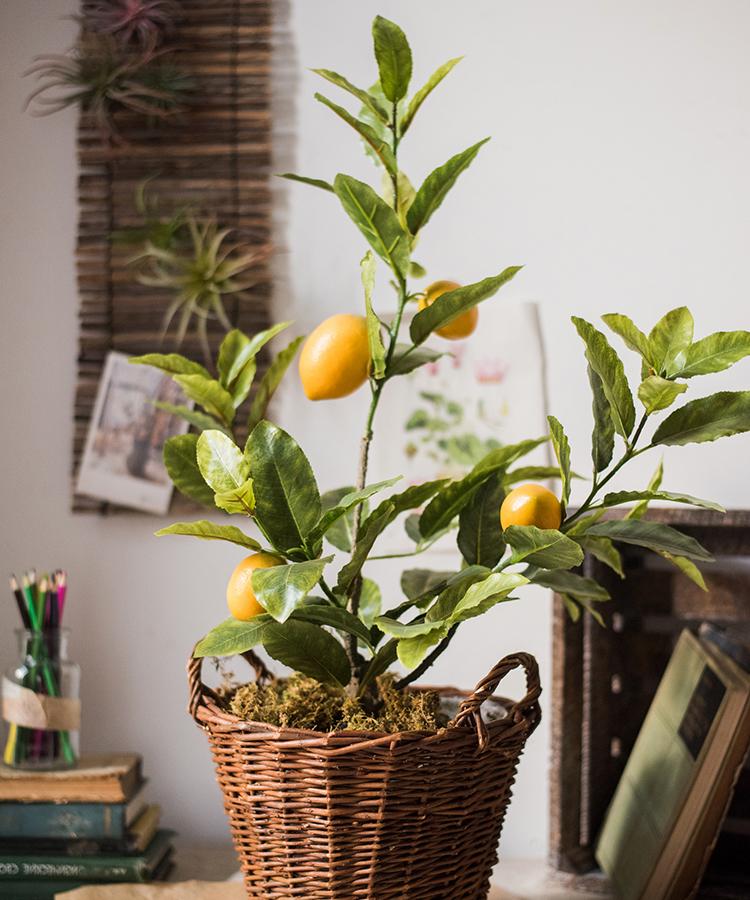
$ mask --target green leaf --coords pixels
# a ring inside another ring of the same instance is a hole
[[[670,407],[680,394],[687,390],[687,385],[668,380],[656,375],[651,375],[642,382],[638,389],[638,396],[649,414]]]
[[[255,483],[256,504],[255,515],[261,528],[275,548],[287,552],[301,547],[321,516],[321,503],[318,488],[309,461],[295,440],[283,430],[264,420],[256,424],[247,441],[245,452],[250,464],[250,474]]]
[[[427,272],[426,268],[417,262],[413,260],[410,263],[409,271],[409,275],[413,278],[419,279],[427,276]]]
[[[546,436],[540,439],[528,440],[494,449],[487,454],[465,477],[441,488],[425,509],[420,519],[420,530],[423,538],[427,538],[448,527],[452,521],[472,499],[475,490],[497,472],[501,472],[509,465],[547,440]]]
[[[469,503],[459,513],[459,529],[457,539],[458,548],[469,565],[476,564],[493,568],[503,556],[505,548],[499,516],[499,510],[505,495],[503,479],[499,474],[495,474],[479,487]]]
[[[379,587],[376,582],[368,578],[363,578],[362,581],[359,605],[358,616],[368,627],[372,625],[376,617],[380,614],[382,603],[382,595]]]
[[[248,419],[248,430],[252,431],[256,424],[264,418],[270,401],[295,357],[298,349],[305,339],[304,335],[294,339],[291,343],[274,358],[261,380],[252,399]]]
[[[563,515],[569,501],[571,473],[570,464],[570,445],[562,425],[555,417],[550,415],[547,418],[550,429],[551,440],[560,469],[561,487],[561,501],[563,509]]]
[[[267,568],[256,568],[252,574],[252,586],[258,600],[270,615],[279,622],[285,622],[302,601],[319,582],[326,565],[331,561],[332,556],[321,559],[280,565]]]
[[[580,620],[581,611],[580,607],[567,595],[563,595],[563,600],[568,614],[573,622],[576,623]]]
[[[346,212],[362,233],[375,252],[401,277],[406,277],[409,265],[410,243],[407,235],[402,228],[394,211],[370,186],[347,175],[338,174],[334,182],[334,190]]]
[[[218,429],[228,434],[227,430],[223,424],[209,415],[185,406],[176,405],[162,401],[152,401],[155,407],[183,419],[200,430],[213,429]]]
[[[334,189],[332,185],[324,180],[299,175],[292,173],[281,173],[277,176],[279,177],[313,186],[333,193]]]
[[[650,492],[655,492],[660,488],[663,477],[663,459],[661,459],[650,480],[646,490]],[[642,500],[634,505],[625,515],[625,519],[639,519],[644,516],[648,508],[648,500]]]
[[[429,174],[417,192],[416,196],[407,213],[407,223],[411,233],[416,234],[425,226],[433,214],[439,207],[461,173],[471,164],[481,148],[490,138],[486,138],[454,156],[445,163]]]
[[[506,473],[503,477],[503,484],[506,490],[513,485],[520,482],[535,481],[550,479],[559,479],[561,475],[559,466],[527,466],[518,468]],[[571,479],[576,478],[581,478],[581,476],[571,471],[570,474]]]
[[[361,620],[343,608],[318,604],[314,605],[307,605],[297,608],[291,615],[292,620],[309,622],[313,624],[335,628],[355,636],[367,646],[372,649],[370,631]]]
[[[238,655],[246,652],[262,642],[265,628],[274,621],[267,614],[260,614],[247,621],[243,621],[230,617],[214,628],[198,643],[193,654],[195,658],[208,657],[222,657]]]
[[[448,619],[448,624],[454,624],[466,620],[476,614],[477,610],[484,612],[498,602],[507,598],[512,591],[521,586],[528,583],[529,579],[520,574],[501,572],[490,574],[483,580],[470,585],[454,608]]]
[[[587,368],[589,381],[592,392],[592,410],[594,421],[594,428],[592,434],[592,459],[596,473],[603,471],[608,467],[612,459],[614,444],[614,427],[611,407],[603,388],[602,380],[589,364]]]
[[[182,375],[191,374],[200,375],[207,379],[211,378],[210,372],[201,365],[188,359],[180,354],[174,353],[169,354],[152,353],[128,358],[129,362],[134,364],[149,365],[172,375]]]
[[[308,542],[312,545],[323,537],[336,522],[356,506],[378,492],[398,482],[401,476],[394,478],[369,485],[361,490],[352,490],[344,494],[332,505],[327,507],[309,535]]]
[[[659,500],[686,504],[705,509],[721,512],[726,512],[723,506],[715,502],[698,498],[691,495],[664,491],[649,490],[622,491],[607,493],[601,501],[602,506],[609,507],[636,501],[646,501]]]
[[[679,570],[704,591],[708,591],[704,578],[699,568],[690,560],[684,557],[678,556],[662,551],[659,555],[675,565]]]
[[[311,69],[314,73],[319,75],[331,83],[343,89],[356,98],[384,123],[388,125],[389,119],[389,112],[377,98],[367,91],[357,87],[350,82],[343,76],[336,72],[325,69]]]
[[[608,591],[591,578],[581,576],[571,572],[562,570],[553,570],[551,571],[539,571],[530,576],[530,582],[549,588],[560,594],[567,594],[578,599],[588,599],[598,603],[611,599]]]
[[[249,365],[255,373],[255,358],[262,347],[282,331],[289,327],[291,322],[285,321],[276,324],[254,335],[241,347],[232,361],[226,377],[228,384],[233,385],[243,376],[243,372]]]
[[[398,102],[407,92],[412,73],[412,54],[406,37],[401,28],[394,23],[380,16],[375,17],[372,28],[375,57],[378,65],[380,85],[386,98],[393,102]]]
[[[244,485],[249,475],[249,465],[242,452],[224,432],[213,429],[204,431],[197,440],[197,463],[205,482],[217,493],[234,490]]]
[[[406,624],[397,621],[384,616],[380,616],[375,619],[374,624],[386,635],[393,636],[401,639],[424,635],[440,630],[443,625],[442,621],[425,622]]]
[[[380,137],[377,132],[366,123],[351,115],[348,111],[320,93],[315,93],[314,98],[330,109],[359,134],[362,138],[372,149],[388,173],[396,177],[398,169],[392,150],[388,142]]]
[[[235,488],[215,493],[214,498],[214,502],[217,507],[231,514],[242,514],[250,516],[253,515],[255,506],[255,496],[252,478],[248,478],[243,484]]]
[[[164,463],[171,480],[179,491],[187,497],[205,506],[214,508],[214,493],[205,482],[198,467],[197,458],[197,446],[198,436],[194,434],[185,434],[171,437],[165,442],[163,453]]]
[[[437,645],[447,633],[448,627],[442,627],[424,635],[419,635],[411,638],[399,640],[397,646],[397,655],[400,662],[408,669],[413,669],[422,663],[433,646]]]
[[[445,623],[451,618],[458,604],[462,600],[468,589],[474,585],[485,581],[491,574],[490,569],[484,566],[476,565],[471,565],[450,576],[435,602],[427,611],[425,615],[425,621],[435,623]]]
[[[348,660],[343,647],[337,639],[321,627],[308,622],[290,620],[283,623],[273,622],[264,628],[263,645],[269,655],[283,664],[323,683],[346,686],[351,674]]]
[[[372,298],[375,282],[375,261],[372,251],[368,251],[360,262],[362,284],[364,289],[367,329],[368,342],[372,364],[372,377],[377,380],[381,380],[385,374],[385,352],[381,332],[381,324],[372,307]]]
[[[181,386],[185,394],[201,406],[211,415],[216,417],[226,425],[231,425],[234,418],[235,410],[233,399],[230,393],[216,380],[198,374],[174,375],[174,380]]]
[[[652,439],[653,445],[679,445],[712,441],[725,436],[730,436],[750,430],[750,390],[736,392],[720,392],[705,398],[693,400],[673,412],[659,425]]]
[[[614,313],[602,315],[602,319],[614,333],[621,337],[628,348],[639,354],[648,365],[652,365],[652,355],[649,340],[645,334],[638,328],[628,316]]]
[[[400,493],[392,494],[380,506],[387,505],[393,508],[394,517],[406,511],[420,507],[428,500],[449,483],[449,479],[438,479],[420,484],[412,485]],[[379,506],[374,510],[373,515],[377,514],[380,508]]]
[[[430,305],[415,315],[410,326],[410,334],[414,344],[419,345],[437,329],[451,322],[458,316],[494,295],[501,287],[512,279],[522,267],[512,265],[499,274],[445,293],[440,296]]]
[[[437,592],[454,573],[449,571],[434,571],[426,569],[419,568],[403,571],[401,578],[401,589],[410,600],[414,600],[428,594],[432,591]]]
[[[670,311],[655,325],[649,335],[649,344],[654,367],[657,374],[672,376],[681,369],[685,361],[687,350],[692,342],[694,326],[693,317],[687,307],[681,307]]]
[[[533,565],[548,569],[571,568],[580,565],[583,560],[583,552],[579,544],[555,529],[540,529],[535,526],[517,526],[513,525],[504,530],[505,541],[513,548],[512,562],[524,560]]]
[[[690,345],[685,352],[683,364],[674,376],[686,378],[723,371],[744,357],[750,355],[750,331],[734,331],[732,332],[716,332]]]
[[[249,342],[249,338],[238,329],[233,329],[225,335],[220,346],[217,361],[217,368],[219,375],[219,380],[222,386],[229,390],[230,382],[228,376],[234,362],[241,351]]]
[[[220,540],[227,541],[252,550],[260,550],[261,546],[257,541],[245,534],[237,527],[226,525],[219,525],[206,519],[197,521],[176,523],[157,531],[155,536],[176,535],[190,535],[206,540]]]
[[[591,537],[585,536],[577,540],[585,551],[614,571],[623,579],[625,576],[621,555],[610,539],[599,537]]]
[[[627,519],[623,520],[599,522],[588,529],[588,535],[607,537],[613,540],[645,547],[658,553],[662,551],[704,561],[711,561],[714,557],[693,538],[678,531],[670,526],[636,519]]]
[[[336,519],[326,528],[324,533],[327,540],[335,547],[346,552],[351,552],[354,535],[354,506],[341,517]],[[324,513],[338,505],[341,500],[348,495],[355,492],[355,487],[342,487],[324,493],[321,498],[322,511]],[[363,515],[366,515],[366,502],[363,506]]]
[[[610,405],[612,420],[615,429],[626,441],[632,432],[635,422],[635,411],[631,392],[625,374],[622,362],[603,334],[586,321],[574,316],[572,320],[586,347],[586,358],[593,371],[599,376],[605,396]]]
[[[417,347],[405,344],[397,344],[391,362],[386,371],[387,377],[407,374],[426,364],[434,362],[446,355],[427,347]]]
[[[371,659],[364,676],[361,681],[359,695],[361,696],[374,679],[385,672],[397,659],[397,642],[394,638],[384,644]]]
[[[448,61],[442,65],[432,74],[423,87],[416,92],[409,103],[408,107],[400,122],[400,133],[402,137],[405,134],[422,104],[429,95],[455,66],[464,58],[458,57]]]
[[[375,540],[397,515],[395,506],[389,499],[382,503],[361,523],[354,551],[350,560],[340,571],[337,582],[338,589],[343,593],[347,593],[354,580],[359,574],[370,553]]]

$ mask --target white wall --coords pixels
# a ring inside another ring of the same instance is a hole
[[[568,320],[572,312],[591,319],[614,309],[629,313],[645,328],[669,307],[685,303],[695,311],[698,331],[748,327],[746,244],[748,236],[750,132],[750,6],[738,0],[709,4],[690,2],[489,2],[293,0],[292,23],[298,61],[297,172],[328,178],[341,170],[366,178],[372,171],[344,127],[310,97],[320,86],[308,67],[329,66],[364,86],[374,79],[368,24],[376,11],[399,21],[413,40],[417,82],[447,58],[463,53],[467,57],[425,106],[403,146],[403,164],[417,182],[434,166],[481,137],[494,136],[420,243],[419,257],[436,277],[473,280],[520,262],[527,268],[493,303],[512,296],[541,302],[549,355],[551,407],[571,434],[576,469],[588,471],[589,402],[578,340]],[[85,743],[89,749],[140,748],[167,818],[189,837],[220,838],[226,830],[204,740],[185,715],[184,659],[195,637],[222,616],[225,573],[236,557],[231,548],[151,539],[159,520],[139,516],[105,519],[74,517],[67,510],[76,331],[74,114],[36,120],[20,112],[29,85],[18,77],[34,54],[62,48],[72,36],[71,24],[57,18],[74,8],[73,0],[5,0],[0,6],[0,281],[2,309],[0,347],[6,399],[0,455],[1,486],[0,571],[64,564],[71,573],[70,623],[76,630],[74,649],[84,669]],[[280,199],[286,201],[286,283],[278,295],[279,314],[292,315],[303,330],[334,311],[358,308],[361,239],[330,197],[303,186],[279,185]],[[536,653],[548,684],[550,616],[546,596],[537,594],[467,625],[433,673],[434,682],[470,685],[507,651],[523,648]],[[321,471],[325,487],[349,467],[362,416],[360,397],[312,407],[291,391],[282,414]],[[750,443],[742,438],[668,453],[666,485],[739,507],[750,505],[750,486],[740,474]],[[504,837],[506,853],[541,856],[546,846],[548,729],[542,728],[524,758]],[[0,660],[12,658],[13,607],[0,605]],[[750,364],[717,383],[736,388],[748,384]],[[634,463],[635,484],[645,480],[655,461]],[[710,392],[713,379],[690,386],[695,396]],[[396,574],[373,572],[394,586]]]

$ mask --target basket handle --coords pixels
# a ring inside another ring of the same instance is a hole
[[[507,718],[518,724],[525,723],[532,733],[541,719],[541,711],[538,701],[541,689],[537,662],[533,656],[522,651],[507,656],[497,663],[484,679],[478,683],[471,695],[461,702],[458,712],[447,727],[451,728],[473,722],[477,732],[480,751],[487,749],[489,742],[488,728],[481,715],[481,707],[486,700],[491,697],[501,680],[512,670],[521,667],[525,670],[527,688],[527,692],[523,699],[513,704],[508,711]]]
[[[191,655],[187,665],[189,693],[188,712],[199,725],[199,708],[206,705],[206,699],[216,704],[220,702],[218,694],[203,683],[201,675],[204,658]],[[262,661],[251,649],[240,654],[254,669],[256,680],[261,683],[266,682],[272,678],[271,673]]]

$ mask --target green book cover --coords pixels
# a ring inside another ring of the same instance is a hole
[[[708,664],[708,657],[696,638],[685,630],[680,638],[643,724],[609,808],[596,850],[596,858],[623,900],[637,900],[647,883],[691,786],[704,745],[726,695],[726,687],[717,673]]]
[[[0,802],[0,843],[5,839],[66,839],[123,840],[126,836],[128,827],[144,807],[144,797],[140,794],[127,803],[28,803],[12,801]]]

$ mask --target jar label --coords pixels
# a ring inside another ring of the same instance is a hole
[[[53,731],[76,731],[80,730],[81,704],[79,698],[55,697],[37,693],[6,678],[2,679],[2,716],[4,720],[22,727]]]

